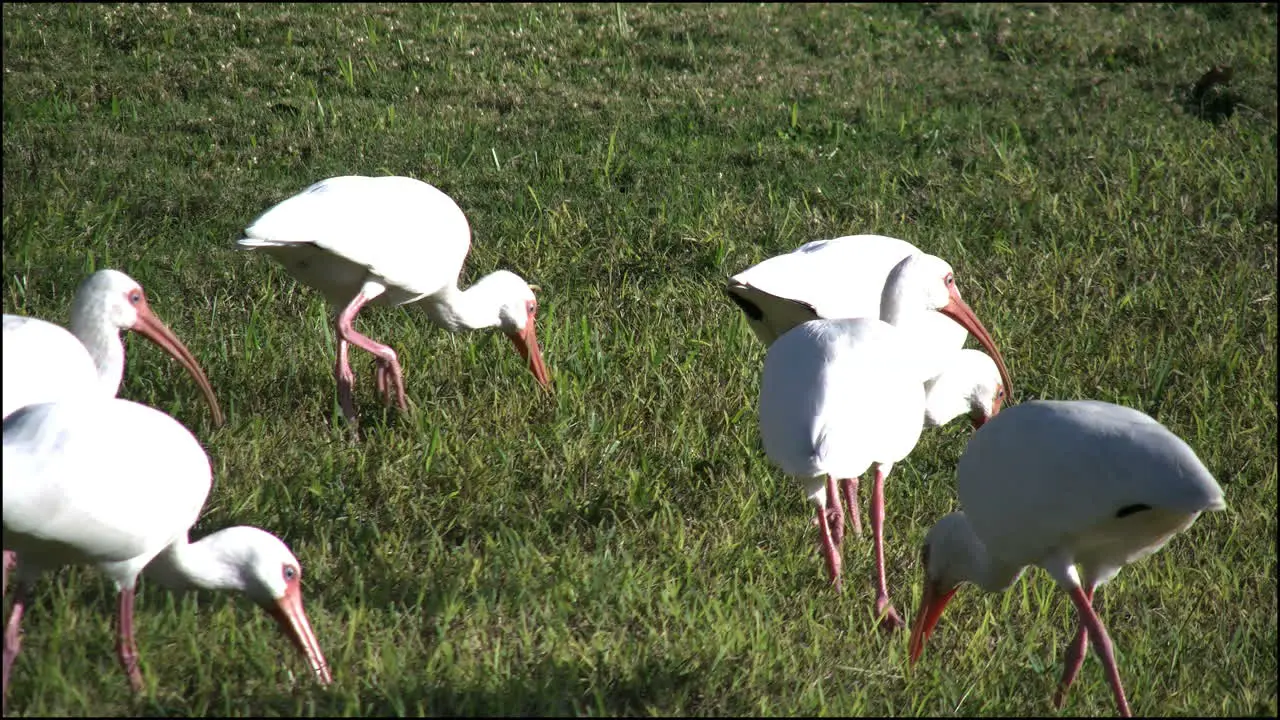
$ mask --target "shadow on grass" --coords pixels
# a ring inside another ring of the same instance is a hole
[[[319,688],[270,691],[249,694],[242,701],[262,716],[294,715],[301,711],[324,715],[358,714],[363,716],[440,715],[595,715],[618,716],[676,712],[698,702],[706,681],[701,672],[688,662],[669,660],[646,661],[628,669],[604,666],[594,671],[584,666],[547,660],[533,665],[518,677],[488,678],[476,683],[460,685],[441,683],[430,678],[404,677],[393,683],[375,687],[362,685],[358,701],[340,689],[329,691]],[[192,703],[206,704],[186,694],[180,699],[149,698],[138,705],[139,715],[170,718],[188,713]],[[210,697],[208,705],[217,707],[219,701]]]
[[[1242,99],[1240,95],[1221,86],[1230,85],[1234,72],[1230,66],[1215,66],[1207,72],[1188,90],[1183,106],[1186,111],[1199,119],[1214,123],[1219,123],[1231,117],[1235,112]]]

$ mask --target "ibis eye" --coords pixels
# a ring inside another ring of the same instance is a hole
[[[135,305],[139,304],[142,300],[142,295],[140,291],[136,290],[130,293],[129,298],[130,303]]]
[[[949,273],[945,278],[945,283],[950,286],[954,284],[954,278],[953,274]]]
[[[298,577],[298,570],[294,566],[286,565],[283,569],[283,576],[286,582],[292,582]]]

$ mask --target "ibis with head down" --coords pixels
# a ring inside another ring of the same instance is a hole
[[[1076,632],[1066,650],[1064,671],[1053,703],[1060,708],[1085,656],[1088,639],[1098,654],[1121,715],[1130,715],[1108,632],[1092,606],[1095,591],[1127,565],[1155,552],[1204,512],[1226,508],[1222,489],[1188,444],[1149,416],[1133,409],[1099,401],[1031,401],[1009,408],[975,432],[957,466],[957,484],[962,510],[944,516],[928,531],[922,553],[925,581],[922,601],[911,631],[909,650],[912,665],[918,660],[942,613],[960,585],[969,582],[991,593],[1008,589],[1028,565],[1042,566],[1069,595],[1079,617]]]

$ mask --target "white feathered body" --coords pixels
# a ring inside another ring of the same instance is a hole
[[[806,496],[821,503],[826,475],[842,478],[858,477],[873,463],[895,463],[906,457],[915,446],[923,426],[925,395],[919,372],[897,329],[877,319],[810,320],[786,333],[771,344],[764,364],[759,407],[760,429],[767,456],[786,473],[802,481]]]
[[[3,549],[20,554],[24,576],[68,564],[98,564],[119,585],[130,585],[144,566],[163,549],[185,535],[198,516],[211,486],[211,469],[205,452],[191,432],[167,414],[147,406],[117,398],[90,398],[27,406],[5,419],[3,430]],[[155,454],[139,462],[139,453]]]
[[[1202,511],[1226,508],[1222,490],[1188,444],[1143,412],[1109,403],[1083,400],[1079,401],[1030,401],[1002,411],[974,434],[958,464],[957,479],[960,502],[974,532],[984,545],[998,576],[1033,563],[1052,568],[1046,558],[1057,556],[1073,559],[1101,585],[1123,566],[1157,550],[1175,534],[1189,526]]]
[[[812,319],[881,318],[881,296],[891,270],[907,256],[921,254],[920,250],[907,241],[880,235],[854,235],[808,242],[792,252],[770,258],[732,277],[726,290],[737,297],[750,325],[762,342],[769,345],[793,327]],[[961,348],[967,336],[966,329],[939,313],[930,311],[921,318],[918,330],[935,353]]]
[[[3,416],[7,417],[17,409],[30,404],[80,397],[113,397],[117,391],[119,379],[102,378],[89,352],[79,339],[65,328],[41,319],[5,314],[3,318],[3,339],[0,350],[3,354],[3,394],[0,400],[3,406]]]
[[[408,177],[341,176],[321,181],[271,208],[249,226],[239,246],[264,250],[278,260],[295,279],[321,292],[330,303],[342,307],[355,297],[366,280],[376,280],[388,288],[370,304],[399,305],[456,288],[457,279],[470,247],[470,229],[464,213],[449,196],[427,183]]]

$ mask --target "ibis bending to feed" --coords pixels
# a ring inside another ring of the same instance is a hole
[[[335,370],[340,404],[348,421],[356,420],[352,392],[354,377],[348,361],[348,344],[353,344],[376,356],[375,383],[389,405],[394,397],[401,410],[407,409],[402,371],[394,350],[353,330],[354,315],[366,304],[395,305],[418,304],[434,323],[452,331],[497,327],[507,334],[544,388],[551,382],[534,332],[537,303],[530,285],[512,272],[500,270],[485,276],[463,292],[456,283],[470,245],[470,229],[464,213],[449,196],[427,183],[408,177],[341,176],[321,181],[271,208],[250,225],[238,244],[244,248],[261,249],[277,259],[295,279],[318,290],[336,308],[337,360]]]
[[[158,410],[120,398],[90,398],[25,406],[3,421],[3,549],[18,552],[14,598],[4,637],[3,678],[6,699],[11,667],[20,647],[20,625],[35,581],[43,572],[74,564],[97,565],[119,590],[117,654],[135,692],[144,689],[132,627],[135,585],[141,571],[170,587],[242,591],[270,613],[305,656],[321,683],[331,682],[330,673],[303,608],[300,563],[282,540],[258,528],[242,526],[221,530],[192,543],[187,533],[199,515],[211,487],[211,463],[198,441],[182,424]]]
[[[950,266],[931,255],[911,255],[894,266],[884,290],[880,320],[864,318],[808,321],[785,333],[770,346],[764,364],[759,407],[760,432],[767,455],[781,470],[802,481],[804,493],[817,505],[817,523],[832,583],[839,589],[841,569],[838,547],[843,534],[843,511],[838,501],[837,480],[844,479],[846,498],[857,497],[853,481],[873,464],[877,465],[870,512],[876,558],[876,611],[885,629],[897,629],[904,624],[890,604],[885,581],[883,541],[884,498],[882,485],[893,464],[905,458],[916,444],[926,416],[925,384],[940,362],[921,355],[929,351],[899,327],[917,321],[921,312],[938,310],[974,333],[995,360],[1001,379],[973,412],[982,420],[999,409],[999,399],[1009,386],[1008,374],[993,339],[959,295]]]
[[[209,382],[193,355],[169,328],[153,313],[139,284],[127,275],[115,270],[105,269],[93,273],[82,282],[74,297],[71,313],[71,331],[44,320],[7,314],[3,315],[3,416],[7,417],[17,409],[30,404],[77,398],[116,396],[122,379],[125,353],[120,330],[133,330],[155,343],[178,360],[195,379],[211,409],[215,425],[223,424],[223,416]],[[13,560],[7,549],[4,555],[4,588]]]
[[[960,583],[971,582],[992,593],[1010,587],[1028,564],[1043,567],[1068,594],[1078,613],[1077,630],[1067,650],[1064,671],[1053,703],[1060,708],[1086,654],[1086,637],[1100,657],[1121,715],[1130,715],[1107,631],[1091,605],[1096,589],[1116,575],[1122,567],[1156,551],[1205,511],[1226,508],[1222,489],[1189,446],[1161,424],[1137,410],[1097,401],[1032,401],[1009,408],[974,434],[958,464],[957,479],[961,510],[945,516],[928,531],[922,553],[925,581],[922,603],[913,625],[909,648],[914,663]]]

